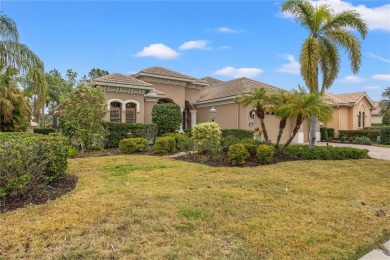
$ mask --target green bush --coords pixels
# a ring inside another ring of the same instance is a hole
[[[268,164],[272,163],[273,157],[275,153],[275,148],[272,146],[264,144],[260,145],[256,148],[256,155],[257,159],[260,164]]]
[[[192,135],[192,130],[190,129],[185,129],[183,130],[185,135],[189,137],[193,136]]]
[[[378,129],[375,129],[371,130],[339,130],[339,137],[340,139],[343,135],[344,136],[349,139],[349,138],[353,137],[353,141],[356,137],[366,137],[372,140],[372,141],[376,141],[378,135],[379,137],[380,133],[380,130]]]
[[[197,146],[198,150],[198,153],[201,154],[207,155],[212,158],[214,158],[221,154],[222,147],[219,142],[217,142],[213,140],[204,140],[200,146]]]
[[[327,128],[327,132],[328,138],[334,138],[335,129],[333,128]]]
[[[195,150],[194,145],[194,140],[190,138],[188,140],[182,141],[177,145],[178,149],[178,150],[183,151],[190,154],[191,153]]]
[[[171,136],[175,138],[176,144],[176,149],[178,150],[182,150],[179,148],[183,145],[180,145],[184,142],[186,142],[191,138],[187,136],[187,135],[179,133],[168,133],[163,135],[164,136]]]
[[[119,147],[120,151],[126,154],[129,154],[137,152],[143,152],[147,150],[148,146],[148,140],[145,138],[125,138],[127,139],[122,139],[119,144]]]
[[[390,110],[388,111],[383,115],[382,122],[382,126],[389,126],[390,124]]]
[[[54,133],[55,131],[55,129],[51,128],[34,128],[33,131],[35,133],[45,135],[49,135],[50,133]]]
[[[128,123],[113,122],[102,122],[103,127],[106,129],[107,133],[105,144],[105,148],[118,148],[120,140],[127,138],[133,137],[146,138],[149,143],[153,143],[155,138],[157,135],[158,127],[154,124]]]
[[[192,137],[195,141],[195,145],[201,147],[203,142],[206,140],[212,141],[218,143],[218,145],[220,145],[221,139],[221,132],[220,128],[218,124],[214,122],[205,122],[207,123],[203,123],[195,125],[192,130]]]
[[[354,137],[348,137],[348,142],[351,142],[349,143],[354,142],[352,141],[356,138]],[[342,138],[346,137],[344,136],[340,137]]]
[[[321,142],[322,141],[326,141],[328,138],[328,132],[326,127],[320,127]]]
[[[166,103],[162,104],[157,104],[153,106],[152,113],[152,122],[158,126],[158,135],[161,136],[167,133],[174,133],[178,131],[182,122],[182,113],[180,108],[177,104],[171,103]]]
[[[380,142],[383,144],[389,145],[390,143],[390,126],[382,126],[380,132]]]
[[[371,145],[372,142],[371,139],[370,139],[366,137],[358,137],[354,139],[353,143],[358,144],[367,145]]]
[[[159,154],[164,154],[172,152],[174,152],[176,148],[176,142],[174,137],[170,136],[163,136],[165,137],[160,137],[156,138],[154,146],[154,153]]]
[[[234,136],[226,136],[221,139],[222,150],[225,152],[227,152],[229,149],[229,147],[235,144],[236,144],[240,143],[240,139]]]
[[[378,127],[382,126],[382,123],[371,123],[372,127]]]
[[[253,130],[235,129],[221,129],[221,132],[222,138],[225,138],[229,136],[232,136],[238,139],[252,138],[253,139],[254,132]]]
[[[78,148],[71,145],[69,145],[68,148],[68,154],[70,158],[71,158],[75,157],[78,153],[79,152]]]
[[[346,137],[344,136],[343,135],[340,139],[340,142],[343,143],[346,141]]]
[[[251,156],[256,156],[256,150],[258,145],[257,144],[245,143],[241,143],[245,148]]]
[[[34,193],[35,190],[66,174],[68,153],[68,147],[66,138],[59,136],[49,136],[37,134],[15,133],[0,133],[0,198],[10,196],[15,197],[23,195],[27,193]]]
[[[246,162],[245,161],[249,156],[249,154],[247,150],[244,146],[243,144],[234,144],[229,147],[228,156],[228,157],[230,164],[235,165],[242,165]]]
[[[344,147],[322,146],[316,146],[312,151],[308,145],[300,145],[292,144],[287,147],[284,152],[292,156],[295,156],[302,159],[311,160],[334,160],[357,159],[364,159],[369,158],[367,149],[361,149],[349,147]]]

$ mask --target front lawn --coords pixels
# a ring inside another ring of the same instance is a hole
[[[376,243],[390,238],[390,165],[389,161],[371,160],[323,161],[296,161],[252,168],[219,168],[154,156],[116,156],[73,159],[69,160],[69,173],[78,176],[77,186],[71,193],[42,205],[32,205],[26,208],[0,214],[0,258],[54,258],[77,259],[84,258],[173,259],[205,259],[209,258],[256,259],[354,259],[369,251]],[[381,210],[388,215],[378,214]]]

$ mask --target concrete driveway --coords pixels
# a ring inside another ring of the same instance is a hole
[[[329,146],[347,147],[351,147],[363,149],[368,149],[370,153],[368,153],[371,158],[386,160],[390,160],[390,148],[380,147],[368,145],[362,145],[347,143],[333,143],[329,142]],[[321,146],[326,146],[327,142],[316,142],[316,145]]]

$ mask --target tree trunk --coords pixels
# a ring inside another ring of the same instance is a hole
[[[285,144],[280,151],[280,153],[283,152],[292,141],[296,135],[303,121],[303,118],[301,114],[300,113],[297,117],[296,121],[296,125],[294,129],[292,134],[288,140]]]
[[[282,134],[287,122],[287,118],[285,119],[281,119],[280,122],[279,126],[279,130],[276,143],[275,144],[276,151],[277,150],[279,150],[279,145]]]
[[[262,132],[264,136],[264,141],[267,143],[269,143],[268,136],[266,129],[265,122],[264,124],[265,113],[264,109],[260,107],[257,107],[256,110],[256,114],[260,120],[261,128],[262,128]]]
[[[310,138],[309,143],[310,149],[314,149],[315,145],[316,137],[316,128],[318,120],[314,113],[313,112],[311,117],[310,134]]]

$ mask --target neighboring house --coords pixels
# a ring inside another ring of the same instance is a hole
[[[325,100],[333,107],[333,113],[332,120],[325,125],[329,128],[335,128],[335,137],[338,137],[339,130],[357,130],[362,129],[365,127],[370,127],[371,125],[372,117],[371,119],[372,112],[375,108],[374,104],[365,92],[358,92],[354,93],[342,94],[337,94],[325,93],[324,96]]]
[[[380,105],[378,104],[381,102],[377,101],[373,101],[374,107],[375,105],[374,109],[371,114],[371,123],[382,123],[383,116]]]
[[[237,96],[250,91],[254,88],[265,88],[269,93],[280,89],[245,77],[225,82],[209,77],[199,79],[161,67],[150,67],[130,76],[123,75],[117,73],[102,77],[94,80],[94,85],[102,87],[106,93],[108,114],[104,117],[106,121],[137,123],[152,123],[151,110],[156,103],[175,103],[180,106],[183,114],[183,121],[182,128],[189,128],[198,123],[211,121],[210,111],[213,107],[217,110],[215,121],[223,128],[253,129],[259,126],[259,119],[251,117],[252,106],[245,107],[233,101]],[[269,140],[276,141],[279,125],[279,120],[274,114],[267,114],[265,118]],[[294,141],[296,143],[301,143],[309,141],[309,121],[304,121]],[[290,136],[295,125],[295,119],[289,119],[283,135],[281,142],[285,142]],[[316,136],[319,140],[319,128]]]

